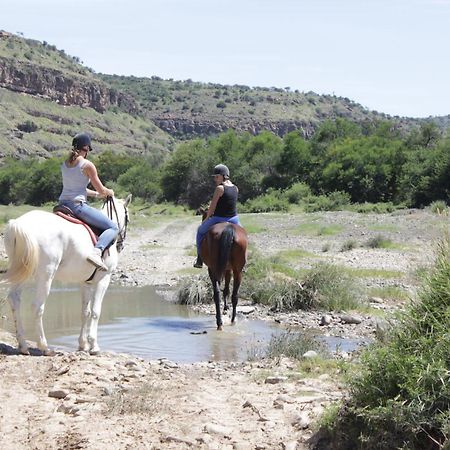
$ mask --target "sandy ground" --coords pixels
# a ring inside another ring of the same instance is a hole
[[[0,329],[0,449],[7,449],[250,449],[303,449],[324,408],[344,395],[345,390],[340,384],[336,373],[315,374],[314,367],[309,375],[299,372],[297,363],[286,359],[242,363],[214,362],[179,365],[167,360],[147,361],[128,355],[106,353],[94,356],[79,352],[58,354],[52,357],[17,355],[15,338]],[[369,279],[368,285],[384,285],[388,283],[414,290],[413,271],[432,262],[434,243],[444,227],[448,230],[448,218],[437,218],[425,212],[412,211],[398,215],[372,216],[343,213],[326,213],[309,217],[290,215],[279,216],[267,215],[248,219],[259,224],[260,231],[251,235],[252,247],[266,254],[297,248],[307,249],[315,254],[295,262],[299,267],[312,265],[319,256],[351,267],[402,271],[399,279]],[[163,219],[153,228],[142,230],[131,229],[113,282],[135,285],[151,284],[174,285],[180,278],[194,273],[192,251],[197,219]],[[339,251],[342,244],[352,238],[362,243],[381,229],[384,235],[403,245],[400,249],[389,251],[359,247],[347,252]],[[343,231],[337,236],[291,232],[314,220],[325,224],[342,225]],[[338,320],[333,330],[352,329],[357,336],[375,332],[371,317],[363,317],[360,324],[344,325]],[[270,320],[302,323],[300,314],[286,316],[266,316]],[[375,299],[379,307],[388,307],[389,299]],[[307,318],[317,324],[318,314]],[[324,243],[330,248],[323,256]]]

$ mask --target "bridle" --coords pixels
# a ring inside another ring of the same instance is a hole
[[[125,238],[126,238],[127,228],[129,221],[128,210],[126,206],[124,206],[125,213],[125,217],[124,224],[120,227],[119,219],[115,203],[112,197],[110,195],[105,199],[103,207],[106,205],[108,219],[109,218],[113,221],[113,214],[119,227],[119,231],[116,240],[116,247],[119,254],[123,250]]]

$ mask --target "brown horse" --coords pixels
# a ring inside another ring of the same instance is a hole
[[[246,262],[246,253],[248,242],[247,232],[241,226],[226,222],[222,222],[212,226],[203,240],[201,244],[201,255],[203,262],[207,265],[209,274],[212,284],[216,309],[216,321],[218,330],[222,330],[223,325],[220,308],[220,296],[219,287],[223,278],[225,278],[225,283],[223,292],[224,306],[224,315],[228,310],[227,300],[230,292],[230,287],[231,273],[233,273],[233,290],[231,298],[232,304],[232,314],[231,323],[234,323],[236,315],[236,309],[238,301],[238,292],[242,278],[242,271]]]

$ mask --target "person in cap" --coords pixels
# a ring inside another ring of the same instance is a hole
[[[114,196],[114,191],[105,187],[99,178],[96,167],[92,162],[87,160],[88,153],[92,150],[91,143],[91,137],[85,133],[79,133],[73,138],[71,151],[68,158],[62,163],[61,167],[63,187],[62,192],[59,198],[59,204],[70,208],[76,217],[88,224],[98,228],[103,231],[100,235],[97,243],[88,257],[87,260],[96,267],[102,270],[107,270],[102,259],[102,251],[112,243],[117,236],[118,232],[118,226],[110,219],[97,209],[88,205],[87,198],[89,196],[96,198],[105,198],[110,196]],[[86,188],[90,182],[96,191]]]
[[[238,188],[230,181],[230,173],[228,167],[222,164],[214,166],[213,176],[216,187],[210,205],[202,224],[198,227],[196,239],[197,251],[197,258],[193,267],[200,268],[204,265],[200,255],[200,251],[201,243],[210,228],[215,224],[221,222],[228,222],[240,225],[239,218],[237,214],[237,210]]]

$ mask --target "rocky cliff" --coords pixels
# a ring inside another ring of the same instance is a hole
[[[117,106],[123,111],[133,114],[138,112],[139,108],[136,102],[128,95],[120,92],[99,80],[82,75],[73,74],[27,62],[14,60],[10,58],[0,56],[0,87],[15,91],[51,99],[62,105],[75,105],[92,108],[99,112],[104,112],[107,108]]]
[[[229,129],[232,129],[238,132],[248,132],[255,135],[264,130],[270,131],[279,136],[283,136],[287,133],[295,130],[300,131],[304,138],[309,138],[313,135],[317,125],[312,122],[302,121],[254,121],[233,119],[228,117],[226,120],[208,120],[203,117],[197,118],[185,118],[170,114],[152,117],[152,120],[159,128],[175,137],[182,138],[202,137],[222,133]]]

